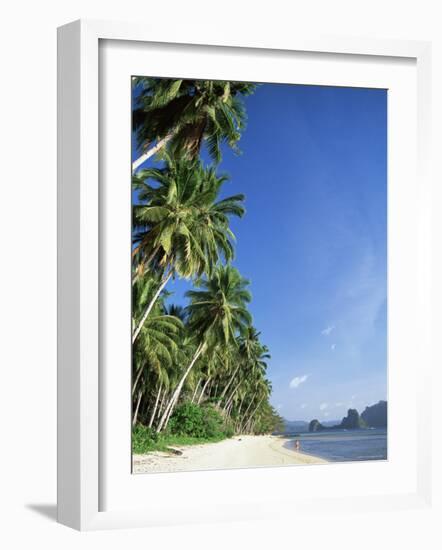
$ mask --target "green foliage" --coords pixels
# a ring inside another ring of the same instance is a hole
[[[159,434],[151,428],[138,424],[132,428],[132,450],[134,454],[143,454],[154,451],[168,452],[171,446],[182,446],[221,441],[234,435],[233,427],[230,422],[224,420],[217,410],[211,406],[201,407],[192,403],[186,402],[178,406],[171,419],[166,433]]]
[[[206,406],[202,408],[203,412],[203,421],[205,428],[205,437],[213,438],[214,437],[219,437],[220,435],[227,436],[226,429],[223,418],[215,408],[211,406]]]
[[[253,93],[256,88],[255,84],[242,82],[199,80],[183,80],[139,77],[134,82],[140,91],[133,114],[133,125],[136,132],[138,146],[145,150],[153,142],[169,135],[170,139],[169,149],[174,152],[184,153],[191,158],[197,157],[205,139],[209,153],[218,164],[221,159],[221,143],[227,143],[233,150],[238,151],[237,143],[246,124],[246,114],[242,98]]]
[[[223,417],[214,407],[209,405],[201,406],[188,402],[184,402],[176,408],[169,423],[169,433],[175,435],[186,436],[207,439],[228,437],[227,433],[231,435],[231,429],[225,425]]]
[[[176,408],[169,422],[169,432],[176,435],[185,435],[195,437],[204,437],[205,433],[204,428],[203,411],[200,407],[189,402],[185,402]]]
[[[222,260],[229,261],[233,258],[233,246],[234,236],[229,227],[230,216],[242,217],[244,213],[244,195],[237,194],[218,201],[222,185],[226,180],[226,176],[218,176],[213,167],[206,168],[199,160],[189,160],[181,157],[176,158],[165,155],[166,164],[162,169],[151,168],[140,171],[133,179],[134,189],[138,191],[139,204],[133,207],[135,253],[133,253],[134,264],[149,264],[146,268],[157,269],[161,274],[167,266],[180,277],[189,278],[200,277],[204,274],[210,276],[216,264]]]
[[[284,422],[283,418],[279,415],[273,407],[267,403],[264,403],[261,408],[257,416],[254,428],[254,434],[266,434],[271,433],[282,430],[284,427]]]
[[[248,282],[230,263],[234,256],[235,237],[230,228],[231,216],[244,216],[244,196],[238,193],[228,197],[222,188],[228,177],[217,173],[217,164],[207,165],[198,158],[203,141],[216,164],[221,160],[221,145],[225,143],[235,150],[246,120],[243,98],[255,91],[256,85],[242,82],[147,78],[141,77],[133,80],[138,92],[132,121],[139,147],[144,151],[166,137],[152,165],[133,174],[133,187],[138,200],[133,206],[132,290],[133,327],[137,334],[133,347],[133,382],[132,393],[135,427],[133,431],[133,452],[138,453],[167,449],[171,445],[186,445],[220,440],[238,433],[271,433],[281,425],[282,419],[270,405],[271,383],[266,379],[268,349],[260,340],[260,333],[253,327],[248,305],[251,299]],[[168,294],[164,287],[171,277],[190,279],[195,287],[185,295],[190,300],[186,308],[166,304]],[[152,423],[153,430],[142,425]]]
[[[203,290],[189,290],[185,296],[190,298],[191,302],[188,307],[190,318],[189,327],[195,334],[204,334],[211,344],[227,344],[231,341],[235,342],[236,334],[243,332],[252,321],[251,316],[245,305],[251,301],[251,295],[247,288],[249,281],[243,278],[237,269],[229,265],[218,265],[215,270],[212,277],[201,281],[200,286]]]
[[[132,430],[132,449],[135,454],[141,454],[155,449],[158,442],[158,434],[152,429],[141,424],[137,424]]]
[[[225,419],[224,422],[224,429],[223,427],[224,433],[226,438],[230,438],[234,436],[235,434],[235,428],[233,423],[232,420],[228,419]]]

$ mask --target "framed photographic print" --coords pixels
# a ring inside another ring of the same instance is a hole
[[[429,328],[430,280],[426,217],[432,189],[427,175],[429,46],[425,43],[344,39],[293,39],[271,43],[230,41],[209,43],[159,35],[136,25],[81,21],[59,29],[59,522],[81,529],[90,529],[271,516],[333,505],[348,513],[356,501],[365,510],[425,505],[430,494],[429,433],[425,426],[430,362],[421,359]]]
[[[133,469],[134,473],[318,463],[337,461],[387,459],[387,139],[387,89],[159,78],[132,77],[133,154],[132,273],[132,426]]]

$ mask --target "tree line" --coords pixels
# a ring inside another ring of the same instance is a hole
[[[216,410],[232,433],[270,433],[278,427],[282,420],[270,404],[271,384],[266,376],[269,349],[262,342],[249,310],[251,300],[250,283],[231,264],[235,251],[235,237],[230,227],[231,218],[245,216],[244,195],[240,194],[219,198],[227,177],[218,173],[223,143],[236,151],[246,120],[244,98],[255,91],[257,85],[239,82],[146,78],[133,78],[133,133],[140,156],[133,161],[132,298],[132,343],[133,349],[132,424],[145,426],[158,433],[167,431],[171,421],[182,406],[210,407]],[[186,293],[187,306],[172,304],[168,284],[173,278],[182,278],[192,282],[192,289]],[[212,162],[207,166],[200,160],[203,143]]]

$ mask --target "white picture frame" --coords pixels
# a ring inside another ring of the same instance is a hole
[[[416,475],[415,489],[352,495],[350,486],[346,494],[312,494],[312,498],[302,497],[303,512],[333,506],[335,512],[349,513],[356,504],[365,511],[428,506],[431,499],[431,435],[429,430],[431,349],[427,344],[431,330],[431,254],[429,233],[432,190],[429,175],[429,122],[431,115],[430,92],[430,43],[336,37],[281,37],[270,44],[264,39],[210,42],[203,36],[169,36],[161,31],[156,32],[141,25],[114,22],[78,21],[60,28],[58,38],[58,187],[58,433],[58,519],[60,523],[82,530],[190,522],[257,518],[276,514],[280,517],[287,510],[299,505],[295,498],[280,491],[267,495],[273,505],[266,505],[266,489],[260,500],[250,491],[247,509],[240,499],[229,507],[220,499],[218,507],[207,506],[207,502],[187,502],[185,507],[171,506],[167,515],[167,501],[156,507],[112,503],[111,510],[103,506],[102,487],[109,469],[102,456],[107,447],[103,440],[104,391],[101,383],[100,345],[100,304],[104,296],[101,287],[100,212],[102,207],[99,184],[100,132],[100,41],[124,41],[128,44],[168,44],[176,48],[197,46],[210,53],[214,47],[227,48],[230,56],[250,51],[271,52],[282,57],[288,52],[302,52],[320,56],[363,56],[380,59],[410,59],[416,64],[418,124],[415,137],[419,192],[412,228],[416,229],[414,310],[419,323],[415,327],[416,349],[426,350],[426,361],[422,361],[419,380],[414,387],[416,395],[416,456],[413,465]],[[225,483],[230,478],[234,484],[247,477],[250,483],[258,471],[239,472],[199,472],[151,478],[151,485],[195,484]],[[290,469],[277,469],[278,481],[283,485]]]

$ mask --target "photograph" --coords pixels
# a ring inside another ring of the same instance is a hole
[[[132,215],[130,263],[131,267],[132,325],[131,406],[133,474],[305,465],[387,460],[388,359],[387,232],[387,137],[388,89],[170,78],[135,75],[131,77],[131,137],[131,179]]]

